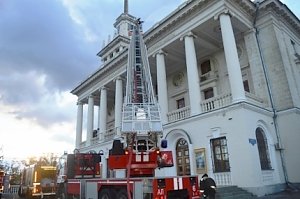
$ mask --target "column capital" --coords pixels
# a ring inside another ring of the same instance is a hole
[[[156,57],[158,55],[162,55],[166,56],[169,54],[167,52],[161,49],[160,49],[154,53],[153,56],[154,57]]]
[[[235,15],[227,8],[225,8],[223,9],[214,15],[214,20],[219,20],[220,16],[223,15],[229,15],[231,17]]]
[[[191,31],[190,31],[186,33],[181,37],[180,36],[180,41],[183,41],[185,37],[188,37],[197,38],[197,35]]]
[[[77,101],[76,105],[82,105],[84,103],[81,101]]]
[[[87,99],[90,98],[95,98],[95,95],[93,94],[89,94],[87,97]]]
[[[103,90],[107,90],[108,88],[105,86],[103,86],[99,88],[99,91]]]
[[[116,82],[118,80],[124,81],[126,79],[122,78],[124,77],[118,76],[112,80],[114,81],[112,82]]]

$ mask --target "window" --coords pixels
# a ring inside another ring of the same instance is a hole
[[[262,128],[261,129],[260,127],[256,129],[256,134],[257,144],[259,155],[261,167],[262,170],[268,170],[272,169],[270,159],[268,145],[267,140],[265,136],[265,134]]]
[[[98,136],[99,127],[97,130],[93,130],[92,137],[94,138]]]
[[[176,100],[177,105],[177,109],[179,109],[185,107],[185,102],[184,98],[183,98]]]
[[[133,30],[134,26],[132,24],[128,24],[128,28],[129,30]]]
[[[190,175],[190,162],[189,155],[188,144],[186,140],[182,138],[178,140],[176,147],[176,154],[177,168],[177,172],[179,176]]]
[[[214,97],[214,95],[213,88],[209,88],[203,91],[204,95],[204,99],[208,99]]]
[[[201,73],[202,75],[207,73],[211,71],[211,69],[210,60],[206,60],[208,61],[204,61],[203,64],[202,62],[200,68],[201,66]]]
[[[243,68],[242,71],[242,78],[244,91],[250,93],[254,91],[252,78],[251,77],[251,71],[249,66],[247,66]]]
[[[243,81],[244,91],[249,92],[250,92],[249,84],[248,80],[245,80]]]
[[[211,140],[211,144],[213,155],[214,171],[217,172],[226,172],[230,171],[229,156],[227,146],[227,142],[226,137],[220,137],[222,138],[213,139]]]

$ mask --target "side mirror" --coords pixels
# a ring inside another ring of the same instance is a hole
[[[168,140],[165,139],[161,140],[161,148],[167,148],[167,141]]]

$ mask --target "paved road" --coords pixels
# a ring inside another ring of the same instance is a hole
[[[260,197],[258,198],[261,199],[300,199],[300,190],[296,191],[284,191],[279,193],[266,196]],[[3,194],[2,199],[20,199],[17,194]]]

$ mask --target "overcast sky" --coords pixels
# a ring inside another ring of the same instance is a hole
[[[107,41],[109,36],[114,34],[113,22],[123,11],[123,0],[0,0],[0,144],[5,158],[24,158],[28,156],[51,152],[61,154],[66,150],[70,152],[74,149],[75,141],[76,115],[76,97],[69,92],[90,74],[101,66],[100,58],[96,56],[102,46],[103,40]],[[129,13],[140,18],[145,21],[144,27],[145,31],[180,5],[185,0],[129,0]],[[299,17],[300,5],[298,0],[284,0],[290,9]]]

